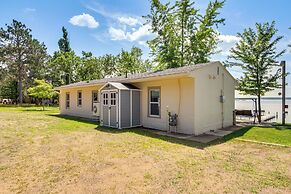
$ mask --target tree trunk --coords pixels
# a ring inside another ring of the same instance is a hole
[[[182,63],[179,65],[183,67],[184,65],[184,27],[185,29],[184,23],[185,21],[184,20],[186,9],[187,8],[183,5],[182,19],[181,24],[182,22],[181,31],[182,29],[181,36],[182,37],[181,44],[181,61],[180,63]]]
[[[18,81],[19,95],[19,104],[22,105],[23,101],[23,91],[22,93],[23,87],[23,83],[21,78],[20,76]]]
[[[41,100],[43,111],[45,110],[44,103],[44,99],[41,99]]]
[[[258,111],[257,116],[258,114],[258,121],[260,125],[261,122],[261,97],[262,96],[258,95]]]

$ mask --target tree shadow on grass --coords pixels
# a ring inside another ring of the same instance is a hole
[[[157,134],[150,129],[143,128],[139,128],[123,129],[122,130],[105,127],[96,127],[96,131],[97,130],[108,133],[117,133],[115,134],[121,133],[128,132],[137,134],[152,138],[156,138],[170,143],[180,144],[191,147],[199,149],[203,149],[209,147],[224,143],[231,140],[236,138],[242,136],[254,126],[248,126],[240,129],[228,135],[218,139],[212,141],[208,143],[202,143],[191,140],[185,139],[181,139],[173,137]]]
[[[51,116],[67,120],[80,122],[88,124],[95,124],[97,127],[99,124],[99,122],[93,120],[80,117],[76,117],[67,115],[55,114],[48,114],[46,115]]]
[[[268,127],[266,126],[261,126],[264,128],[270,128],[270,127],[273,128],[277,129],[278,130],[290,130],[291,128],[291,124],[286,124],[284,125],[275,123],[274,125],[273,123],[273,125],[269,127],[269,126]]]
[[[52,110],[47,109],[43,110],[40,108],[35,108],[33,109],[25,109],[20,111],[25,112],[51,112]]]
[[[158,134],[154,133],[151,129],[142,128],[142,127],[126,129],[118,129],[101,126],[99,126],[99,122],[84,118],[65,115],[55,114],[49,114],[49,116],[52,116],[67,120],[69,120],[81,122],[89,124],[95,124],[96,128],[95,129],[102,132],[114,134],[129,133],[133,133],[147,137],[159,139],[170,143],[179,144],[199,149],[202,149],[213,146],[215,145],[224,143],[238,137],[242,136],[249,130],[254,126],[243,127],[242,129],[241,129],[221,138],[208,143],[201,143],[194,141],[185,139],[181,139]]]
[[[144,128],[140,127],[139,128],[123,129],[116,129],[105,127],[97,127],[96,130],[108,133],[112,133],[116,134],[121,133],[133,133],[139,135],[145,136],[146,137],[158,139],[166,142],[184,145],[186,146],[193,147],[199,149],[203,149],[209,145],[185,139],[180,139],[173,137],[166,136],[157,134],[153,132],[149,129]]]
[[[241,137],[242,136],[246,133],[255,126],[245,126],[247,127],[243,127],[240,129],[231,133],[231,134],[225,136],[220,140],[223,140],[225,142],[231,140],[235,138]]]

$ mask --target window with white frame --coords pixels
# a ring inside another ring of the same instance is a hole
[[[93,108],[95,102],[96,104],[98,101],[98,91],[92,91],[92,107],[91,108],[93,112]]]
[[[66,93],[66,109],[69,109],[70,107],[70,93]]]
[[[160,117],[160,88],[156,87],[158,88],[149,88],[149,116],[152,117]]]
[[[82,106],[82,93],[83,92],[79,91],[77,93],[77,106],[80,106],[78,107]]]
[[[92,101],[93,103],[97,103],[98,101],[98,91],[92,91]]]
[[[108,93],[103,93],[103,105],[108,105]]]
[[[115,106],[116,104],[116,94],[117,93],[114,92],[110,93],[110,105],[111,105]]]

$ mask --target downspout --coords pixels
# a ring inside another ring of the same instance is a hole
[[[180,77],[178,80],[179,94],[178,107],[178,117],[180,115],[181,103],[181,88]]]
[[[178,116],[177,121],[180,116],[181,102],[181,87],[180,78],[178,78],[178,82],[179,92],[178,107],[178,114],[177,112]],[[177,122],[177,126],[176,125],[178,131],[179,128],[178,127],[179,126],[179,122]]]

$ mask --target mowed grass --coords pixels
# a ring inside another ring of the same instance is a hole
[[[0,193],[291,193],[291,149],[289,148],[238,141],[234,137],[238,137],[238,133],[225,141],[216,142],[210,145],[204,145],[155,135],[145,129],[116,130],[98,127],[96,123],[82,120],[78,120],[71,117],[58,117],[58,108],[48,108],[45,112],[37,107],[27,107],[23,108],[13,107],[0,107]]]
[[[256,126],[252,127],[248,127],[240,131],[245,133],[238,138],[240,139],[247,140],[251,140],[265,143],[278,144],[286,146],[291,146],[291,131],[290,127],[279,126],[269,127],[265,127]]]

